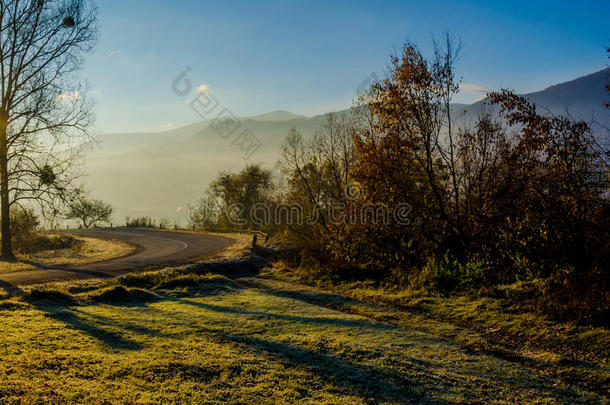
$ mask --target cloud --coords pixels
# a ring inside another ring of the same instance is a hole
[[[160,125],[161,129],[169,129],[174,127],[174,123],[172,122],[165,122]]]
[[[108,50],[107,53],[111,56],[117,56],[121,54],[121,51],[117,49],[110,49],[112,50]]]
[[[183,208],[180,206],[178,206],[176,210],[176,212],[181,212]]]
[[[480,93],[489,91],[487,89],[477,84],[467,83],[463,83],[459,85],[460,89],[461,90],[469,92],[476,92]]]
[[[204,93],[207,94],[211,94],[211,90],[209,85],[207,84],[202,84],[197,87],[197,92],[200,94]]]
[[[79,91],[75,91],[73,92],[69,92],[63,93],[57,96],[56,98],[56,102],[59,103],[66,101],[76,101],[81,99],[81,95]]]

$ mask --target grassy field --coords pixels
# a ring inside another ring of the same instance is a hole
[[[17,254],[18,262],[0,262],[0,274],[21,271],[35,270],[47,267],[66,265],[80,265],[107,260],[113,258],[127,255],[134,251],[135,247],[122,241],[114,240],[105,240],[79,236],[75,238],[82,242],[78,244],[75,248],[56,250],[47,250],[29,254]]]
[[[184,269],[125,276],[116,281],[92,282],[13,292],[0,301],[0,402],[145,403],[262,403],[356,403],[484,402],[597,403],[605,401],[598,391],[568,382],[518,361],[478,349],[466,340],[476,338],[476,333],[451,324],[381,305],[267,277],[254,276],[252,271],[227,263],[194,265]],[[226,275],[208,273],[218,270]]]

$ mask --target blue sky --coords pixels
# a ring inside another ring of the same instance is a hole
[[[170,87],[174,78],[187,67],[191,68],[189,78],[195,86],[206,84],[222,106],[239,116],[252,115],[281,109],[308,116],[349,107],[359,85],[373,73],[382,76],[390,55],[407,40],[414,40],[427,54],[431,49],[432,38],[448,30],[461,38],[463,48],[458,67],[467,89],[508,87],[520,92],[530,92],[604,68],[609,63],[604,50],[610,43],[610,2],[606,1],[360,1],[275,1],[101,0],[98,4],[100,15],[100,37],[95,52],[87,57],[82,76],[88,83],[97,102],[97,132],[157,131],[196,122],[200,119],[187,104],[188,98],[176,96]],[[463,91],[456,101],[472,102],[482,95],[476,91]]]

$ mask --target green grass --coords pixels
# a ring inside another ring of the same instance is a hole
[[[403,290],[369,281],[342,281],[299,270],[295,271],[279,262],[277,266],[263,270],[265,277],[296,283],[303,283],[314,286],[318,289],[372,304],[378,308],[383,308],[384,317],[399,320],[408,320],[415,327],[420,327],[428,333],[454,340],[468,347],[473,351],[486,353],[518,363],[538,371],[607,395],[610,379],[609,354],[610,331],[607,327],[581,325],[571,322],[556,322],[521,308],[515,308],[515,299],[506,300],[484,296],[455,295],[447,297],[420,291]],[[504,287],[518,293],[520,288],[518,284]],[[368,315],[376,315],[374,311]]]
[[[327,293],[317,289],[260,277],[229,278],[211,274],[187,274],[171,271],[128,276],[116,281],[67,285],[62,288],[33,289],[0,301],[0,402],[53,403],[265,403],[296,403],[538,402],[549,403],[601,402],[604,398],[592,391],[543,374],[537,369],[474,349],[456,337],[441,336],[440,331],[458,331],[446,323],[402,313],[394,308]]]

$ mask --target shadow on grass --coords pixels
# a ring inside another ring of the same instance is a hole
[[[142,348],[141,344],[132,340],[123,337],[120,333],[108,331],[101,328],[88,321],[88,320],[78,315],[78,311],[68,310],[60,310],[58,311],[50,309],[45,312],[48,317],[63,323],[72,328],[83,332],[99,341],[105,345],[114,349],[129,350],[138,350]],[[38,308],[44,310],[44,307]]]
[[[7,294],[11,295],[15,295],[23,293],[22,292],[20,288],[12,284],[2,280],[0,280],[0,288],[4,290]]]
[[[50,267],[39,262],[38,262],[31,260],[27,260],[21,259],[17,262],[20,263],[21,263],[32,266],[38,269],[43,270],[49,269]]]
[[[276,288],[271,288],[263,281],[252,279],[239,280],[240,284],[246,287],[254,288],[262,294],[281,298],[285,298],[300,301],[309,304],[344,312],[350,312],[349,307],[366,307],[374,309],[377,305],[360,300],[343,296],[337,294],[321,292],[314,292],[299,290]]]
[[[414,392],[409,381],[402,378],[399,386],[384,379],[382,370],[371,366],[350,364],[325,354],[310,350],[296,347],[286,344],[253,337],[237,335],[221,335],[220,339],[226,342],[230,342],[249,347],[260,353],[268,354],[285,361],[289,363],[288,367],[302,367],[330,381],[337,387],[348,393],[354,393],[368,402],[376,403],[385,401],[416,402],[423,402],[430,403],[430,400]]]
[[[233,308],[210,304],[181,299],[178,302],[216,312],[226,313],[249,316],[263,317],[277,319],[292,322],[305,323],[322,324],[336,326],[358,328],[381,329],[394,329],[394,326],[385,324],[346,319],[319,317],[308,317],[291,315],[287,315],[270,312],[266,312],[242,310]]]
[[[112,286],[97,292],[89,297],[92,302],[115,306],[128,307],[143,307],[153,302],[159,301],[160,297],[146,290],[134,288],[132,289],[127,289],[124,287],[119,285],[117,286]]]
[[[37,309],[41,311],[48,317],[64,324],[70,328],[81,331],[99,341],[105,345],[115,349],[132,350],[137,350],[143,348],[139,343],[123,337],[118,333],[104,330],[83,318],[79,315],[79,311],[73,308],[78,302],[74,297],[67,293],[57,290],[46,290],[34,289],[26,293],[18,287],[4,281],[0,281],[0,287],[13,295],[21,295],[25,301]]]
[[[201,279],[198,284],[182,283],[164,283],[156,288],[167,299],[173,299],[183,297],[193,297],[212,296],[224,294],[230,294],[241,290],[244,288],[230,279],[217,279],[209,280]]]
[[[129,319],[123,316],[120,309],[112,311],[112,317],[92,314],[78,307],[84,304],[71,295],[58,290],[40,290],[36,292],[23,292],[17,287],[0,282],[0,288],[22,294],[26,301],[49,317],[89,336],[110,348],[118,350],[141,350],[145,344],[126,337],[130,335],[138,339],[142,336],[168,338],[178,344],[184,335],[206,333],[223,343],[237,345],[235,352],[240,353],[239,347],[276,358],[284,363],[285,368],[294,367],[303,368],[327,381],[346,394],[358,395],[366,402],[432,402],[422,394],[435,395],[448,389],[469,389],[475,387],[477,378],[483,377],[480,382],[486,384],[494,382],[521,390],[531,390],[543,398],[557,395],[578,400],[578,393],[569,387],[553,387],[554,380],[523,372],[519,377],[504,374],[501,368],[479,372],[469,367],[453,366],[425,357],[414,358],[401,355],[396,358],[380,346],[363,351],[356,345],[350,350],[334,353],[325,347],[303,348],[294,345],[247,335],[250,329],[244,328],[244,334],[230,334],[217,330],[207,329],[196,319],[200,317],[214,322],[207,310],[234,315],[240,321],[239,316],[276,319],[292,323],[323,325],[370,330],[380,335],[398,330],[409,333],[413,332],[393,325],[362,320],[289,315],[270,312],[265,309],[256,311],[229,307],[178,298],[161,290],[126,289],[121,286],[113,286],[97,291],[88,300],[115,306],[143,306],[152,301],[171,301],[202,309],[181,317],[170,311],[157,321],[159,330],[150,329],[150,321],[136,318],[139,310],[132,312]],[[346,308],[366,303],[332,294],[286,289],[273,290],[260,283],[257,292],[325,307],[334,305]],[[163,286],[182,288],[185,292],[208,296],[238,291],[248,284],[221,278],[203,282],[199,285],[193,284],[193,280],[184,277]],[[151,370],[153,377],[164,373],[171,379],[178,373],[180,379],[211,379],[214,372],[198,366],[182,368],[162,365],[159,370]],[[464,346],[452,341],[424,334],[403,337],[399,342],[408,345],[425,345],[429,342],[443,346],[450,345]],[[173,323],[182,323],[190,327],[176,335],[163,332],[164,321]],[[382,354],[387,361],[373,365],[363,364]],[[319,388],[305,385],[304,396],[308,395],[306,389],[314,390]],[[435,347],[428,347],[433,352]]]
[[[519,347],[499,344],[471,344],[461,343],[454,340],[427,333],[418,337],[419,343],[426,343],[450,345],[458,348],[471,355],[488,355],[555,376],[566,382],[584,387],[602,395],[607,392],[607,377],[603,377],[607,368],[596,364],[572,360],[562,360],[557,364],[524,355],[519,352]],[[373,311],[378,311],[378,305],[331,293],[312,292],[271,287],[263,281],[252,279],[239,280],[240,285],[256,288],[260,293],[276,297],[298,300],[310,304],[332,309],[346,313],[359,313],[354,307],[367,307]],[[394,315],[385,315],[381,312],[370,315],[378,321],[395,325],[399,318]],[[573,395],[572,390],[565,390],[564,395]],[[525,381],[524,386],[528,386]]]
[[[98,324],[109,327],[119,327],[122,329],[138,334],[153,337],[171,338],[175,336],[165,333],[123,320],[119,321],[102,315],[87,313],[73,308],[72,313],[78,313],[81,318],[89,321],[93,321]]]

